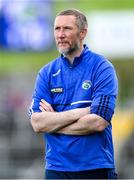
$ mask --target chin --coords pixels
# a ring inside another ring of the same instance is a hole
[[[58,51],[62,54],[66,54],[64,55],[68,54],[69,51],[68,48],[58,48]]]

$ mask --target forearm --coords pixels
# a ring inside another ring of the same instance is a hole
[[[78,108],[80,109],[76,109],[62,112],[47,112],[33,113],[32,117],[31,118],[31,123],[33,127],[33,129],[37,132],[45,132],[50,133],[55,132],[61,129],[62,128],[67,126],[73,123],[83,116],[89,113],[89,108]]]
[[[105,120],[99,116],[98,116],[94,114],[88,114],[81,118],[77,121],[70,125],[65,127],[65,128],[60,129],[57,133],[72,135],[83,135],[90,134],[96,132],[100,132],[104,130],[108,125],[109,123]]]

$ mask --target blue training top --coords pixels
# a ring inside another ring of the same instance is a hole
[[[104,118],[105,120],[110,122],[114,112],[115,104],[118,88],[117,78],[113,67],[111,63],[102,56],[94,53],[90,51],[88,47],[84,44],[84,49],[80,56],[75,58],[73,64],[70,64],[68,60],[62,55],[53,61],[46,65],[40,70],[36,80],[35,89],[33,95],[32,106],[31,104],[30,112],[40,112],[39,107],[39,102],[43,99],[50,103],[55,111],[59,112],[72,109],[86,107],[90,106],[90,112],[98,115]],[[111,132],[112,128],[111,122],[110,125],[102,132],[97,132],[92,134],[86,135],[70,135],[58,134],[54,133],[52,134],[44,133],[44,140],[46,144],[46,169],[61,171],[80,171],[101,168],[114,168],[114,158],[112,136]]]

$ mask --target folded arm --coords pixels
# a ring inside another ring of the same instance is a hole
[[[37,113],[33,113],[31,117],[31,123],[33,128],[35,132],[44,132],[49,133],[56,132],[61,129],[75,122],[79,119],[85,115],[89,113],[89,108],[80,108],[67,111],[59,112],[54,112],[52,108],[47,102],[44,101],[40,103],[40,109],[42,112]]]
[[[54,112],[54,111],[50,104],[49,105],[46,101],[42,100],[42,101],[40,104],[40,110],[43,112],[37,113],[33,113],[33,114],[31,118],[31,123],[35,132],[59,133],[71,135],[83,135],[90,134],[94,132],[100,132],[104,130],[109,124],[108,122],[101,117],[95,114],[90,114],[89,111],[89,107],[87,108],[80,108],[62,112]]]
[[[57,133],[67,134],[72,135],[83,135],[90,134],[96,132],[100,132],[104,130],[109,124],[108,122],[101,117],[95,114],[88,114],[82,117],[77,121],[57,131]]]

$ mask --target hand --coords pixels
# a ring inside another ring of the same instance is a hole
[[[43,99],[42,98],[40,104],[39,102],[40,106],[39,109],[43,112],[54,112],[54,111],[51,105]]]

